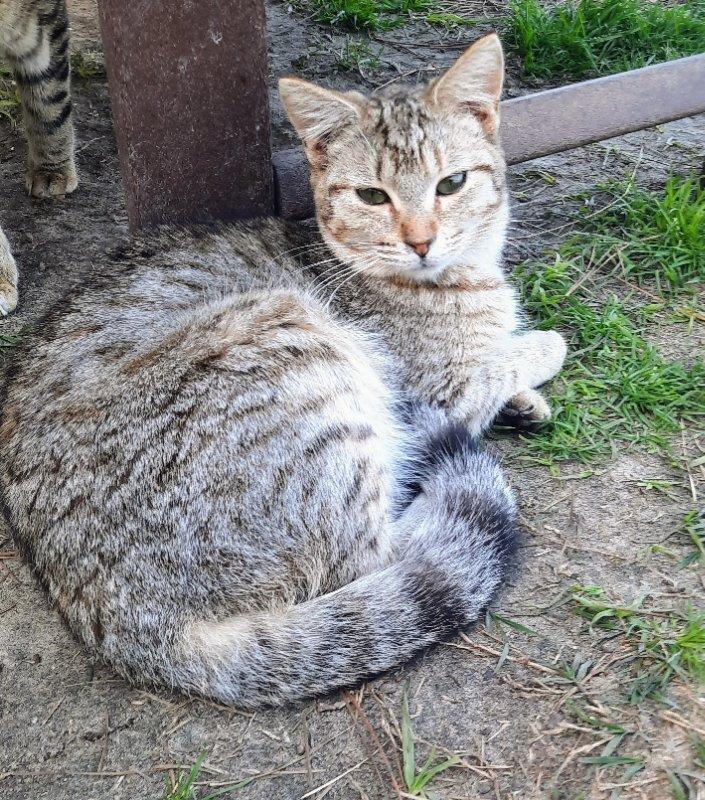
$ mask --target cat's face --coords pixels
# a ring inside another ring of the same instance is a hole
[[[492,34],[476,42],[446,74],[426,88],[393,87],[366,97],[356,92],[336,93],[297,79],[282,79],[280,89],[287,112],[304,142],[311,167],[318,222],[325,240],[342,261],[361,271],[381,277],[400,277],[413,281],[438,281],[441,276],[478,267],[489,260],[495,264],[502,248],[508,216],[504,161],[498,142],[498,103],[502,85],[503,63],[501,44]]]

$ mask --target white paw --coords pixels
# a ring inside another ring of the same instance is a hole
[[[6,281],[0,281],[0,318],[8,315],[16,308],[18,301],[18,294],[17,287]]]
[[[567,345],[563,336],[556,331],[551,330],[547,331],[531,331],[525,335],[531,337],[534,362],[534,378],[531,382],[531,386],[538,386],[554,377],[560,370],[565,360],[567,352]]]
[[[563,336],[559,332],[552,330],[547,331],[535,331],[540,337],[541,347],[544,352],[557,366],[557,372],[564,362],[567,352],[567,344]]]
[[[15,262],[9,248],[9,244],[0,228],[0,317],[6,316],[14,310],[17,305],[18,300],[17,281],[17,271]]]

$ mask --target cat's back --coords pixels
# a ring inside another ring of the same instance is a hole
[[[305,287],[300,270],[289,256],[291,246],[285,226],[277,220],[264,219],[255,222],[193,229],[162,228],[113,250],[85,276],[79,286],[70,288],[43,311],[15,353],[8,375],[7,384],[16,384],[19,375],[27,376],[35,387],[51,382],[59,372],[72,364],[85,375],[96,368],[90,353],[116,356],[129,350],[147,348],[190,323],[204,308],[228,295],[246,292]]]
[[[112,252],[82,283],[49,306],[14,350],[4,378],[0,414],[3,440],[0,453],[6,465],[12,461],[16,472],[22,473],[24,459],[32,457],[32,452],[49,452],[48,440],[54,438],[58,448],[74,453],[78,442],[89,448],[99,426],[123,427],[125,436],[140,403],[168,402],[169,386],[177,386],[179,373],[187,374],[200,354],[218,353],[222,346],[219,320],[222,314],[248,305],[242,298],[261,292],[265,296],[276,289],[294,289],[298,269],[288,261],[286,231],[275,219],[252,223],[197,230],[164,229]]]
[[[316,587],[329,578],[315,570],[301,584],[299,562],[289,557],[290,542],[320,530],[324,543],[314,537],[304,564],[319,564],[328,550],[330,492],[341,495],[332,504],[345,502],[348,481],[360,470],[378,487],[371,502],[363,479],[348,502],[361,504],[363,523],[350,513],[348,533],[376,528],[386,513],[387,484],[396,428],[391,412],[391,394],[378,373],[365,337],[338,323],[314,297],[293,285],[299,273],[281,258],[287,246],[275,223],[261,227],[237,226],[192,236],[170,231],[125,250],[107,272],[53,306],[16,352],[0,410],[0,497],[14,537],[72,627],[91,648],[103,641],[106,658],[120,659],[111,642],[153,623],[164,604],[232,614],[246,584],[292,597],[302,585]],[[254,577],[262,561],[261,540],[266,533],[269,545],[265,555],[273,565],[262,587]],[[289,520],[291,501],[305,494],[305,515]],[[159,639],[171,623],[160,618],[152,633]],[[149,607],[148,620],[129,618],[132,610]]]

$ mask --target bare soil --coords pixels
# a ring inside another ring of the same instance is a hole
[[[663,703],[624,704],[625,662],[621,639],[591,634],[564,599],[571,584],[600,585],[613,598],[626,604],[647,594],[654,606],[702,605],[705,589],[701,568],[677,569],[685,541],[673,535],[687,510],[701,503],[705,485],[702,467],[687,472],[659,456],[625,451],[589,468],[569,463],[556,475],[522,461],[523,442],[515,436],[498,443],[519,499],[526,531],[519,566],[496,611],[537,631],[532,636],[507,628],[475,631],[429,652],[409,666],[348,693],[286,709],[244,713],[194,699],[135,689],[87,658],[14,550],[8,533],[0,524],[0,793],[5,800],[122,800],[161,797],[165,782],[206,753],[201,780],[213,788],[253,778],[231,797],[261,799],[387,800],[401,795],[399,732],[404,686],[408,690],[420,764],[433,745],[441,756],[456,752],[462,761],[429,784],[429,795],[448,800],[487,798],[671,798],[666,769],[690,773],[696,795],[704,777],[694,760],[690,736],[697,731],[705,737],[705,698],[698,688],[677,679]],[[105,80],[74,81],[81,187],[63,202],[38,202],[26,197],[23,186],[25,145],[21,130],[0,122],[0,215],[21,269],[21,305],[14,317],[0,323],[0,333],[19,332],[48,301],[98,267],[105,252],[128,236]],[[602,179],[636,171],[640,182],[658,187],[669,170],[682,173],[696,169],[703,157],[705,115],[513,168],[511,178],[516,218],[508,252],[509,264],[537,254],[564,235],[570,196]],[[291,72],[318,77],[337,87],[368,87],[401,76],[412,81],[448,64],[482,27],[446,33],[415,22],[369,42],[383,63],[374,73],[341,70],[334,53],[343,41],[273,0],[268,4],[272,77]],[[628,731],[617,753],[646,758],[646,767],[620,789],[625,766],[599,769],[579,759],[599,755],[613,734],[574,715],[575,706],[622,725]],[[75,49],[100,47],[93,0],[72,1]],[[671,325],[653,334],[671,352],[688,359],[702,346],[702,332]],[[277,146],[294,141],[273,95],[274,138]],[[556,669],[575,660],[589,663],[584,675],[572,683],[562,682]],[[698,453],[696,432],[685,430],[676,452]],[[653,479],[673,481],[668,495],[642,485]],[[676,557],[650,552],[653,544],[667,544]],[[528,89],[513,76],[510,93]]]

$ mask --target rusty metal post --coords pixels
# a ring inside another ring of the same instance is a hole
[[[501,102],[501,130],[502,142],[508,163],[515,164],[699,113],[705,112],[705,54],[540,92]],[[278,213],[286,218],[300,219],[313,215],[313,199],[308,180],[308,168],[301,148],[291,148],[274,154]]]
[[[271,213],[275,207],[270,143],[264,1],[252,0],[98,0],[111,99],[129,219],[133,229],[161,223],[199,222],[250,217]]]

